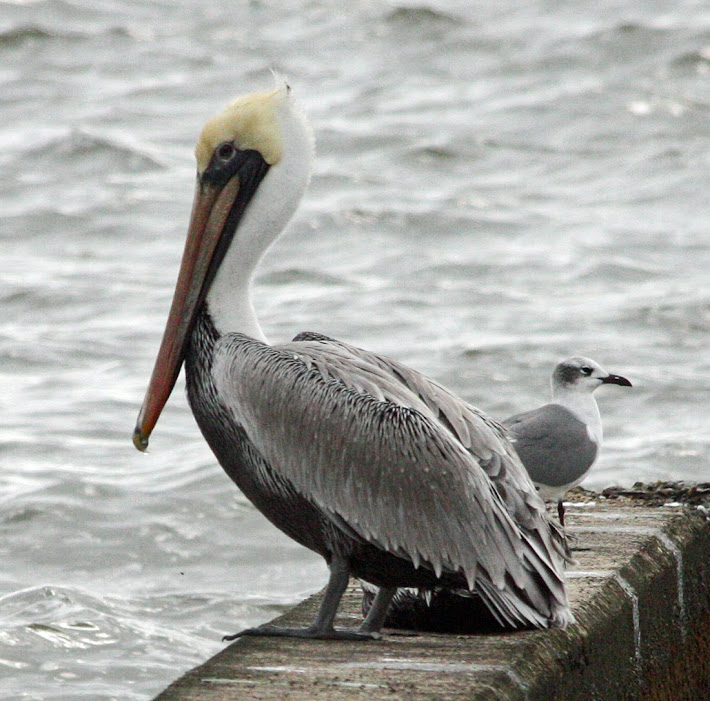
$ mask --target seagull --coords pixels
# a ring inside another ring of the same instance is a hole
[[[143,452],[184,363],[188,400],[198,425],[220,464],[241,491],[274,526],[323,557],[331,573],[314,623],[303,629],[262,624],[224,638],[229,641],[243,635],[356,640],[377,638],[397,587],[439,587],[474,591],[498,620],[513,627],[564,627],[574,620],[569,608],[564,573],[567,559],[565,534],[552,521],[502,426],[434,381],[396,361],[318,333],[306,332],[285,343],[269,344],[260,326],[251,300],[251,283],[258,263],[292,217],[309,181],[313,151],[312,130],[287,84],[271,90],[239,97],[206,123],[196,145],[197,174],[193,208],[172,306],[134,433],[134,445]],[[351,575],[379,587],[371,611],[358,629],[335,629],[334,620]]]
[[[503,423],[507,428],[508,436],[542,497],[547,500],[557,500],[560,524],[564,526],[564,505],[562,499],[565,493],[582,482],[598,457],[603,437],[601,417],[593,392],[602,385],[633,386],[627,378],[609,373],[593,360],[579,355],[560,362],[555,368],[551,377],[552,402],[535,409],[509,417]]]

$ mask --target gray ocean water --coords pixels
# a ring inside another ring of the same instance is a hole
[[[500,419],[547,400],[549,371],[562,357],[581,352],[633,381],[633,390],[611,386],[598,392],[607,443],[588,486],[661,479],[707,480],[710,451],[710,231],[710,7],[705,0],[486,2],[275,0],[204,3],[193,0],[17,0],[0,2],[0,408],[0,699],[147,700],[180,673],[222,648],[221,635],[269,618],[324,584],[325,569],[319,559],[275,531],[240,494],[217,466],[191,418],[181,381],[158,425],[147,456],[134,451],[130,436],[161,336],[183,245],[194,182],[193,144],[204,120],[236,94],[272,86],[271,68],[285,74],[310,115],[318,140],[313,183],[289,231],[263,261],[254,299],[266,334],[275,342],[312,329],[406,361]]]

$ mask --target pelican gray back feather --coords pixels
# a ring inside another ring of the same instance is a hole
[[[518,455],[508,438],[508,429],[433,380],[392,359],[367,351],[315,332],[304,332],[294,337],[294,342],[305,341],[318,341],[332,347],[339,347],[351,357],[359,358],[380,369],[410,390],[475,459],[493,483],[514,519],[520,525],[531,530],[541,529],[541,536],[547,535],[549,525],[553,526],[552,539],[547,548],[554,552],[566,551],[564,534],[548,519],[545,506]]]
[[[320,335],[304,334],[291,343],[272,347],[240,334],[227,334],[217,342],[212,376],[221,399],[251,442],[277,473],[340,527],[387,551],[436,573],[461,573],[501,619],[511,624],[564,625],[571,621],[564,585],[565,544],[563,535],[548,521],[543,504],[500,426],[434,382],[396,362]]]

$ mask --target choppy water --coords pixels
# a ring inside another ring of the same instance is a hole
[[[169,402],[146,456],[135,452],[129,439],[166,316],[186,227],[194,178],[193,143],[204,119],[235,94],[271,85],[270,67],[284,73],[309,111],[317,134],[318,154],[313,184],[290,231],[264,261],[255,298],[265,331],[274,341],[316,329],[407,361],[500,418],[546,400],[548,373],[559,358],[581,351],[633,380],[634,389],[609,388],[598,393],[608,439],[590,485],[664,478],[707,479],[710,384],[710,240],[708,226],[710,91],[710,11],[705,0],[669,2],[393,2],[263,1],[220,3],[106,0],[0,1],[0,375],[0,699],[147,699],[183,671],[221,648],[220,635],[266,619],[323,584],[325,571],[319,560],[273,530],[231,485],[203,443],[179,390]]]

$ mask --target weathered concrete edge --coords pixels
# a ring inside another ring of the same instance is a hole
[[[702,513],[694,509],[683,508],[660,528],[643,526],[630,529],[648,536],[626,562],[608,578],[595,596],[574,611],[578,622],[564,633],[553,631],[538,640],[532,655],[525,657],[537,672],[527,677],[524,670],[517,671],[528,682],[527,701],[575,700],[584,701],[638,699],[652,691],[652,686],[666,684],[663,670],[672,666],[698,636],[705,636],[704,623],[710,609],[710,525]]]
[[[576,610],[578,624],[566,632],[552,631],[533,633],[520,643],[525,649],[507,671],[506,683],[496,682],[497,698],[537,700],[542,699],[589,700],[637,698],[649,688],[642,689],[641,680],[652,678],[654,684],[662,685],[667,682],[657,670],[671,667],[701,630],[710,606],[710,575],[707,564],[710,558],[710,528],[701,513],[683,508],[665,521],[662,528],[650,527],[638,550],[630,555],[614,576],[608,578],[593,598]],[[216,671],[234,667],[236,659],[254,657],[256,640],[240,641],[240,647],[231,646],[175,682],[157,697],[156,701],[186,701],[222,698],[221,693],[212,694],[203,682]],[[311,619],[320,595],[314,595],[279,618],[280,623],[295,625]],[[468,699],[489,698],[469,688]],[[462,676],[461,684],[470,683]]]

